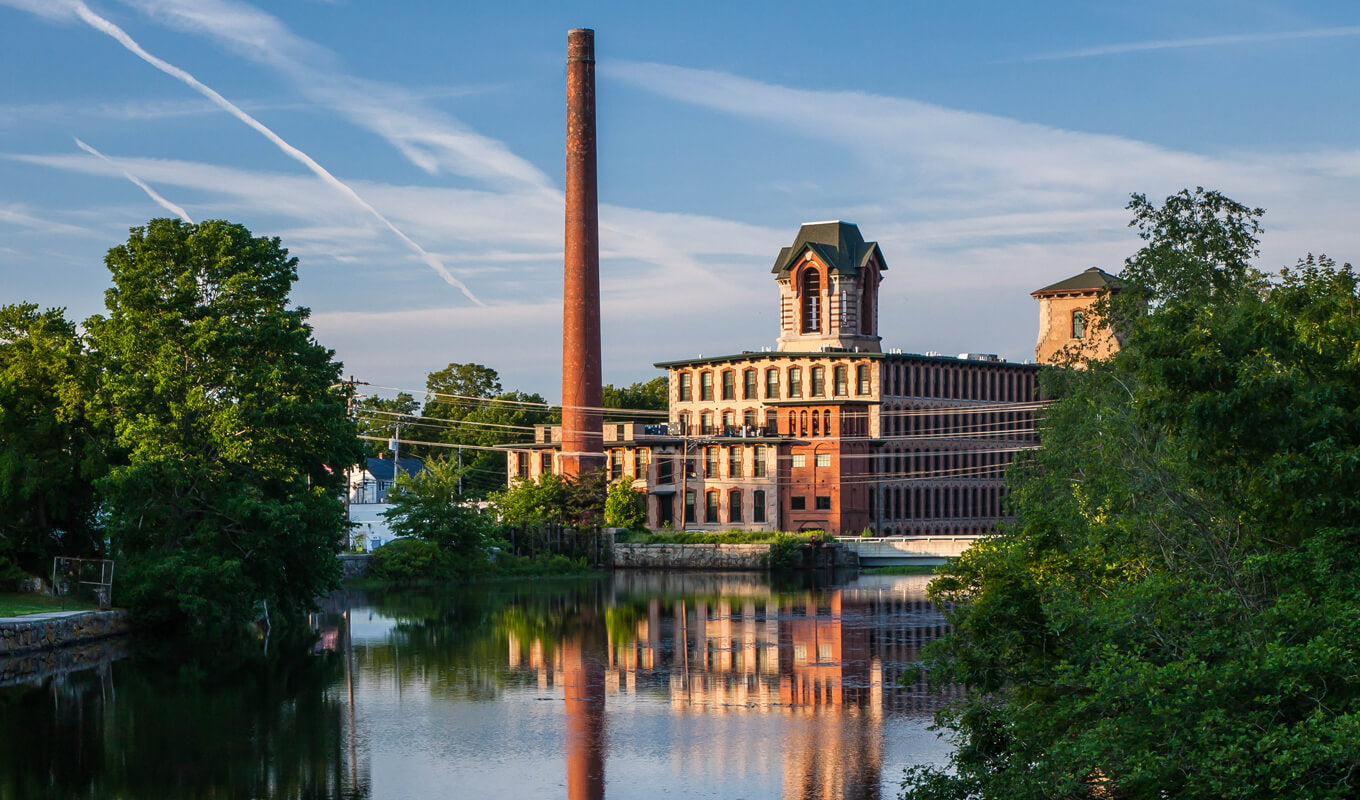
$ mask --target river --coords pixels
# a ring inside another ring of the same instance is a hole
[[[0,689],[0,800],[36,798],[571,798],[892,798],[908,764],[944,762],[950,746],[928,730],[934,710],[951,696],[904,684],[923,644],[943,633],[944,619],[924,598],[925,577],[855,576],[817,587],[800,578],[772,582],[764,575],[618,572],[611,576],[571,581],[512,581],[436,589],[336,593],[311,620],[320,637],[311,649],[220,680],[138,655],[137,648],[115,647],[101,664]]]

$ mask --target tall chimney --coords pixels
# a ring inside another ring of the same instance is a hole
[[[573,475],[603,466],[602,380],[601,367],[598,222],[596,163],[594,30],[577,28],[568,34],[568,51],[563,321],[562,443],[562,474]]]

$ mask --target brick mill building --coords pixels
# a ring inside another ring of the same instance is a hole
[[[792,246],[782,249],[772,269],[779,291],[781,331],[774,349],[656,364],[667,371],[670,399],[667,423],[632,422],[604,424],[604,446],[610,478],[629,476],[645,498],[649,527],[715,530],[823,530],[833,534],[972,534],[989,532],[1002,516],[1003,472],[1016,454],[1037,446],[1033,428],[1037,365],[1005,362],[994,356],[883,353],[878,332],[878,288],[888,268],[878,244],[864,240],[855,224],[835,221],[802,225]],[[540,426],[533,442],[508,452],[508,474],[512,481],[562,470],[561,427]]]

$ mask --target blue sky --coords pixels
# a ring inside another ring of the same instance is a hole
[[[62,306],[77,320],[103,310],[104,252],[153,215],[229,219],[281,239],[302,260],[294,300],[312,309],[317,335],[359,380],[420,389],[425,373],[457,360],[497,367],[506,386],[559,397],[565,32],[572,27],[596,28],[605,378],[615,384],[654,377],[654,361],[758,349],[777,337],[776,293],[768,268],[804,220],[847,219],[881,244],[889,266],[879,311],[885,346],[918,352],[995,352],[1016,360],[1032,356],[1038,310],[1027,292],[1096,264],[1114,272],[1137,246],[1123,207],[1131,191],[1158,197],[1201,184],[1268,211],[1260,266],[1274,270],[1311,251],[1350,261],[1360,249],[1360,6],[1338,2],[483,4],[195,0],[0,0],[0,301]]]

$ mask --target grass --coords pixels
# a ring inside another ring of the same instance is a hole
[[[928,575],[934,575],[938,573],[939,566],[935,565],[911,564],[909,565],[901,565],[863,568],[862,572],[866,574],[897,576]]]
[[[90,604],[68,598],[57,598],[41,594],[23,593],[0,593],[0,617],[10,617],[64,610],[85,610],[95,608]]]

